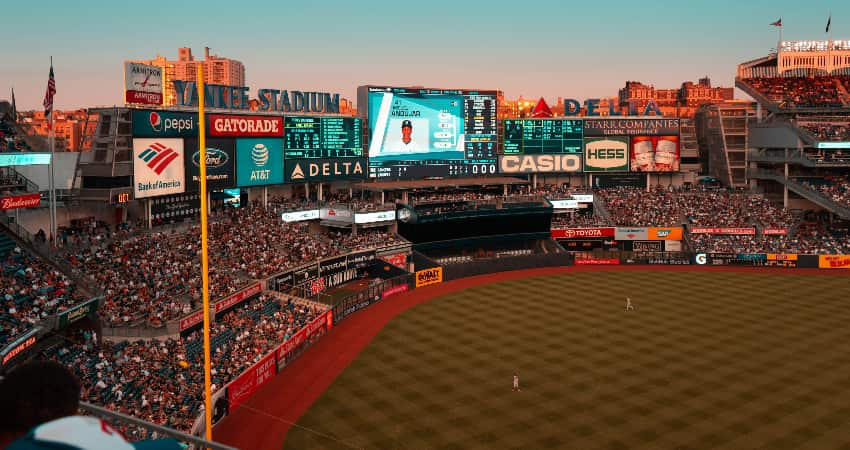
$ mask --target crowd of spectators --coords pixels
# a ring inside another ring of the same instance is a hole
[[[379,247],[395,245],[404,242],[397,235],[378,229],[361,229],[355,234],[347,231],[343,232],[329,231],[326,236],[330,241],[335,253],[339,254],[359,251]]]
[[[67,309],[86,299],[78,292],[73,282],[54,267],[14,245],[6,255],[0,255],[1,268],[0,277],[0,337],[0,347],[12,341],[19,335],[27,331],[41,321],[52,315]],[[6,243],[13,242],[3,234],[0,241]]]
[[[674,190],[659,186],[648,190],[644,188],[624,187],[598,189],[594,192],[601,198],[614,223],[619,226],[637,227],[648,226],[677,226],[682,224],[685,218],[684,211],[679,208]]]
[[[203,405],[202,334],[198,331],[184,338],[175,339],[113,343],[108,341],[99,341],[93,333],[87,331],[45,351],[45,356],[59,361],[72,369],[82,382],[83,399],[119,412],[186,432],[190,430]],[[323,312],[319,308],[277,298],[264,294],[257,298],[227,313],[211,327],[211,359],[212,389],[214,393]],[[148,438],[135,429],[124,429],[131,440]]]
[[[846,123],[828,123],[824,124],[814,123],[799,123],[798,126],[813,136],[819,141],[850,141],[850,124]]]
[[[787,108],[798,107],[840,107],[844,105],[837,84],[843,84],[845,89],[850,88],[850,76],[838,76],[782,77],[760,78],[750,78],[743,80],[781,107]]]
[[[473,191],[465,191],[463,192],[433,192],[411,193],[408,198],[409,204],[414,205],[421,205],[437,203],[468,202],[470,201],[495,200],[503,196],[492,193],[488,193]]]
[[[158,327],[195,309],[201,298],[199,227],[192,226],[148,233],[126,226],[113,230],[109,227],[95,225],[90,228],[83,227],[68,237],[60,236],[61,251],[76,275],[103,289],[105,298],[100,313],[106,324],[112,326],[145,324]],[[397,240],[391,235],[377,231],[360,232],[357,236],[337,236],[332,240],[310,233],[308,223],[284,223],[274,211],[258,207],[233,209],[227,208],[213,215],[209,230],[210,290],[213,301],[242,289],[254,280],[262,279],[289,268],[314,260]]]
[[[0,120],[0,152],[17,152],[30,151],[31,149],[24,139],[16,131],[12,123],[6,120]]]
[[[844,176],[826,176],[822,178],[802,180],[800,183],[809,188],[818,192],[823,196],[843,206],[850,207],[850,177]]]

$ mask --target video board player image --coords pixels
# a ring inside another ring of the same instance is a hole
[[[393,159],[416,160],[435,159],[464,159],[464,134],[463,97],[458,95],[397,95],[390,92],[372,92],[369,99],[370,105],[369,111],[372,136],[369,152],[370,160]]]

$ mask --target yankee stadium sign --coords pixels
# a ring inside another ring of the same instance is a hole
[[[293,91],[266,88],[257,90],[257,97],[260,111],[335,113],[339,113],[340,95],[336,93]],[[250,108],[248,92],[251,88],[244,86],[234,86],[211,84],[204,85],[205,102],[206,106],[211,108],[248,110]],[[177,106],[198,106],[198,93],[196,83],[192,81],[173,80],[173,84],[176,94]]]

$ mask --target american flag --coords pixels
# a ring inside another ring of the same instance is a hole
[[[49,129],[52,125],[52,118],[53,102],[53,98],[56,92],[53,66],[51,60],[51,63],[48,82],[44,100],[43,105],[45,109],[45,116]]]

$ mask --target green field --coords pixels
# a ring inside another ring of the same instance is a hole
[[[339,448],[394,449],[595,449],[810,448],[815,449],[850,448],[850,277],[810,275],[632,271],[565,274],[485,285],[441,297],[413,308],[390,322],[288,433],[285,449]],[[512,372],[519,372],[522,392],[511,392]],[[637,310],[625,312],[625,297],[630,296]]]

